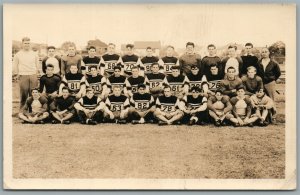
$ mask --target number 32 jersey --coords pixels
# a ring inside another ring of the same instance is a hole
[[[130,102],[131,106],[135,108],[136,110],[141,111],[145,111],[150,109],[154,104],[154,100],[152,96],[148,93],[143,94],[135,93],[131,98]]]
[[[172,113],[170,112],[175,112],[178,108],[179,103],[179,99],[175,96],[165,97],[167,96],[159,96],[156,101],[156,107],[160,109],[163,112]]]
[[[68,73],[63,77],[62,81],[62,85],[63,84],[69,88],[71,94],[73,95],[78,93],[79,92],[82,85],[85,85],[85,82],[86,80],[84,75],[80,73],[72,74],[73,73]]]
[[[120,96],[116,96],[113,94],[109,96],[108,97],[105,102],[106,106],[108,107],[110,111],[114,112],[121,111],[126,109],[130,106],[128,98],[124,95],[121,94]]]

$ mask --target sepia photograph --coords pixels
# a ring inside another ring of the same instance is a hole
[[[3,9],[3,75],[4,167],[4,189],[144,189],[173,190],[230,189],[291,190],[296,188],[296,5],[292,4],[4,4]]]

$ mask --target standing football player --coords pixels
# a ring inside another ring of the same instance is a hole
[[[228,56],[222,59],[221,63],[223,68],[226,74],[229,67],[233,67],[236,71],[235,70],[235,75],[240,75],[242,66],[243,66],[243,62],[241,57],[237,56],[236,49],[237,51],[237,47],[235,46],[229,46],[228,49]]]
[[[107,53],[102,56],[101,59],[101,63],[100,61],[101,66],[100,70],[102,76],[104,76],[107,78],[113,74],[114,72],[114,67],[119,66],[121,67],[122,65],[122,60],[120,56],[121,55],[116,54],[115,51],[115,44],[111,43],[108,44],[108,49]]]
[[[53,46],[49,46],[47,49],[47,55],[42,61],[42,70],[45,75],[46,73],[46,69],[48,64],[52,64],[54,69],[53,72],[55,74],[60,75],[61,67],[61,58],[59,56],[55,55],[55,49],[57,49]]]
[[[211,44],[207,46],[208,54],[208,55],[203,58],[201,62],[201,73],[205,75],[209,74],[210,72],[211,65],[216,64],[220,72],[224,71],[220,64],[221,60],[216,54],[216,46],[212,44]]]
[[[137,92],[138,86],[140,84],[146,84],[146,82],[145,77],[139,75],[139,68],[137,67],[132,67],[132,76],[128,77],[125,82],[126,84],[127,93],[124,95],[127,95],[129,98],[133,96],[133,94]],[[148,92],[148,89],[147,90]]]
[[[70,124],[70,120],[72,119],[75,114],[76,110],[75,112],[74,104],[76,103],[74,97],[70,96],[69,90],[67,87],[63,87],[62,90],[62,96],[56,97],[54,101],[50,104],[50,108],[52,116],[53,117],[52,124],[58,124],[56,123],[66,124]]]
[[[103,100],[108,96],[107,91],[106,78],[103,76],[98,74],[98,71],[96,66],[90,66],[90,71],[91,75],[87,75],[86,81],[86,85],[87,87],[91,87],[94,91],[94,94],[99,97]]]
[[[163,95],[158,97],[156,101],[156,111],[154,112],[154,116],[159,120],[158,125],[163,125],[180,124],[180,121],[184,114],[179,108],[179,99],[175,96],[172,95],[171,89],[169,86],[165,86],[164,89],[164,93]]]
[[[166,50],[166,56],[161,59],[163,69],[163,73],[166,75],[170,75],[172,72],[172,67],[174,66],[178,66],[179,64],[179,59],[174,56],[174,47],[172,46],[168,46]]]
[[[145,68],[144,69],[144,75],[146,76],[151,73],[151,66],[153,63],[157,63],[159,62],[159,58],[155,56],[153,56],[153,49],[151,47],[147,47],[146,51],[147,55],[141,59],[141,67]]]
[[[86,80],[84,75],[78,72],[78,69],[76,64],[74,64],[70,66],[70,72],[65,75],[64,76],[61,83],[59,91],[59,94],[61,97],[62,93],[62,88],[65,86],[69,88],[70,90],[71,96],[74,96],[77,100],[84,96],[85,94],[86,85],[85,82]]]
[[[64,75],[70,72],[70,68],[73,64],[77,66],[77,69],[80,74],[81,72],[81,65],[82,57],[80,55],[76,54],[76,49],[75,45],[70,45],[68,48],[68,50],[67,55],[63,56],[61,60],[61,74]]]
[[[132,75],[132,68],[135,67],[139,67],[141,69],[140,74],[143,75],[144,75],[144,71],[142,66],[141,68],[141,63],[140,58],[136,55],[134,53],[134,45],[130,44],[127,44],[126,47],[126,51],[127,51],[126,55],[123,56],[122,59],[123,64],[124,68],[124,74],[127,78],[128,77]]]
[[[86,95],[79,100],[74,106],[77,111],[77,114],[81,124],[96,125],[98,121],[99,122],[102,122],[103,120],[103,115],[105,104],[101,101],[100,97],[95,96],[94,94],[94,90],[91,88],[87,88],[86,91]]]
[[[195,86],[190,89],[192,94],[184,96],[181,102],[180,107],[180,108],[184,113],[185,114],[183,118],[184,123],[188,123],[188,125],[193,125],[197,123],[197,124],[202,125],[206,124],[208,121],[207,103],[207,99],[206,97],[201,95],[200,93],[201,91],[199,87]]]
[[[98,73],[100,70],[100,58],[94,55],[96,55],[96,48],[93,46],[92,46],[88,48],[88,56],[84,57],[82,61],[83,61],[83,62],[82,66],[85,67],[85,74],[87,75],[91,75],[91,67],[96,67]]]
[[[21,110],[21,111],[19,114],[19,118],[24,121],[24,123],[40,124],[44,124],[45,123],[44,120],[45,120],[49,117],[49,113],[47,112],[48,108],[48,102],[46,98],[40,95],[39,90],[35,88],[31,90],[31,96],[27,98],[25,104]]]
[[[157,63],[153,63],[151,66],[152,73],[146,75],[146,84],[148,87],[150,92],[153,96],[155,99],[158,96],[163,93],[163,82],[166,76],[162,73],[159,72],[159,64]]]
[[[190,73],[191,69],[191,65],[196,65],[201,71],[201,56],[198,54],[194,52],[195,44],[191,42],[187,42],[189,43],[186,43],[186,53],[181,56],[179,60],[180,65],[180,69],[182,73],[182,74],[186,75],[186,74]]]
[[[252,66],[256,68],[257,71],[258,67],[258,58],[252,53],[253,49],[253,44],[251,43],[246,43],[245,46],[245,54],[242,56],[241,56],[243,63],[243,65],[241,69],[241,75],[246,75],[248,70],[248,67]]]
[[[125,95],[121,94],[121,89],[119,85],[115,85],[113,88],[113,94],[109,95],[106,100],[105,102],[106,108],[105,106],[105,111],[104,116],[106,121],[109,122],[113,122],[121,124],[125,124],[127,123],[128,113],[130,105],[129,100]]]
[[[133,95],[130,100],[130,103],[132,107],[129,109],[129,117],[132,121],[132,124],[143,124],[146,122],[152,123],[154,118],[153,119],[153,114],[155,110],[155,104],[154,99],[151,95],[150,93],[146,93],[146,85],[142,84],[138,84],[138,92],[134,94]]]

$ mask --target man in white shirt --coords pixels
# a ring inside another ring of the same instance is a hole
[[[46,73],[47,65],[50,64],[52,64],[54,69],[53,68],[53,73],[59,75],[60,75],[61,63],[61,58],[59,56],[55,55],[55,49],[57,49],[53,46],[50,46],[46,49],[48,50],[48,54],[42,61],[42,70],[45,75]]]
[[[37,87],[38,85],[38,81],[37,76],[39,72],[38,69],[39,62],[39,58],[36,52],[32,51],[31,48],[30,38],[26,37],[25,36],[22,40],[22,50],[21,50],[14,56],[13,63],[13,75],[17,76],[19,78],[20,92],[20,108],[22,108],[25,104],[26,100],[30,94],[30,90]]]

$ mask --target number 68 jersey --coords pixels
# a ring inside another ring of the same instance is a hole
[[[135,108],[136,110],[141,111],[145,111],[150,109],[154,104],[154,98],[148,93],[143,94],[135,93],[131,98],[130,102],[131,106]]]
[[[62,85],[63,84],[69,88],[71,95],[73,95],[77,94],[80,90],[82,85],[85,85],[85,76],[83,74],[79,73],[74,74],[70,73],[68,73],[63,77],[62,81]]]
[[[107,76],[107,77],[112,75],[114,72],[114,67],[122,64],[121,57],[119,55],[115,54],[109,55],[111,54],[104,54],[101,58],[100,64],[101,68],[104,68],[105,73]]]
[[[130,106],[128,98],[124,95],[121,94],[120,96],[116,96],[113,94],[111,95],[109,95],[105,102],[106,105],[110,111],[115,112],[119,112],[126,109]]]
[[[167,96],[159,96],[156,101],[156,107],[160,109],[160,111],[168,113],[175,112],[178,108],[179,110],[179,99],[175,96],[165,97]]]

